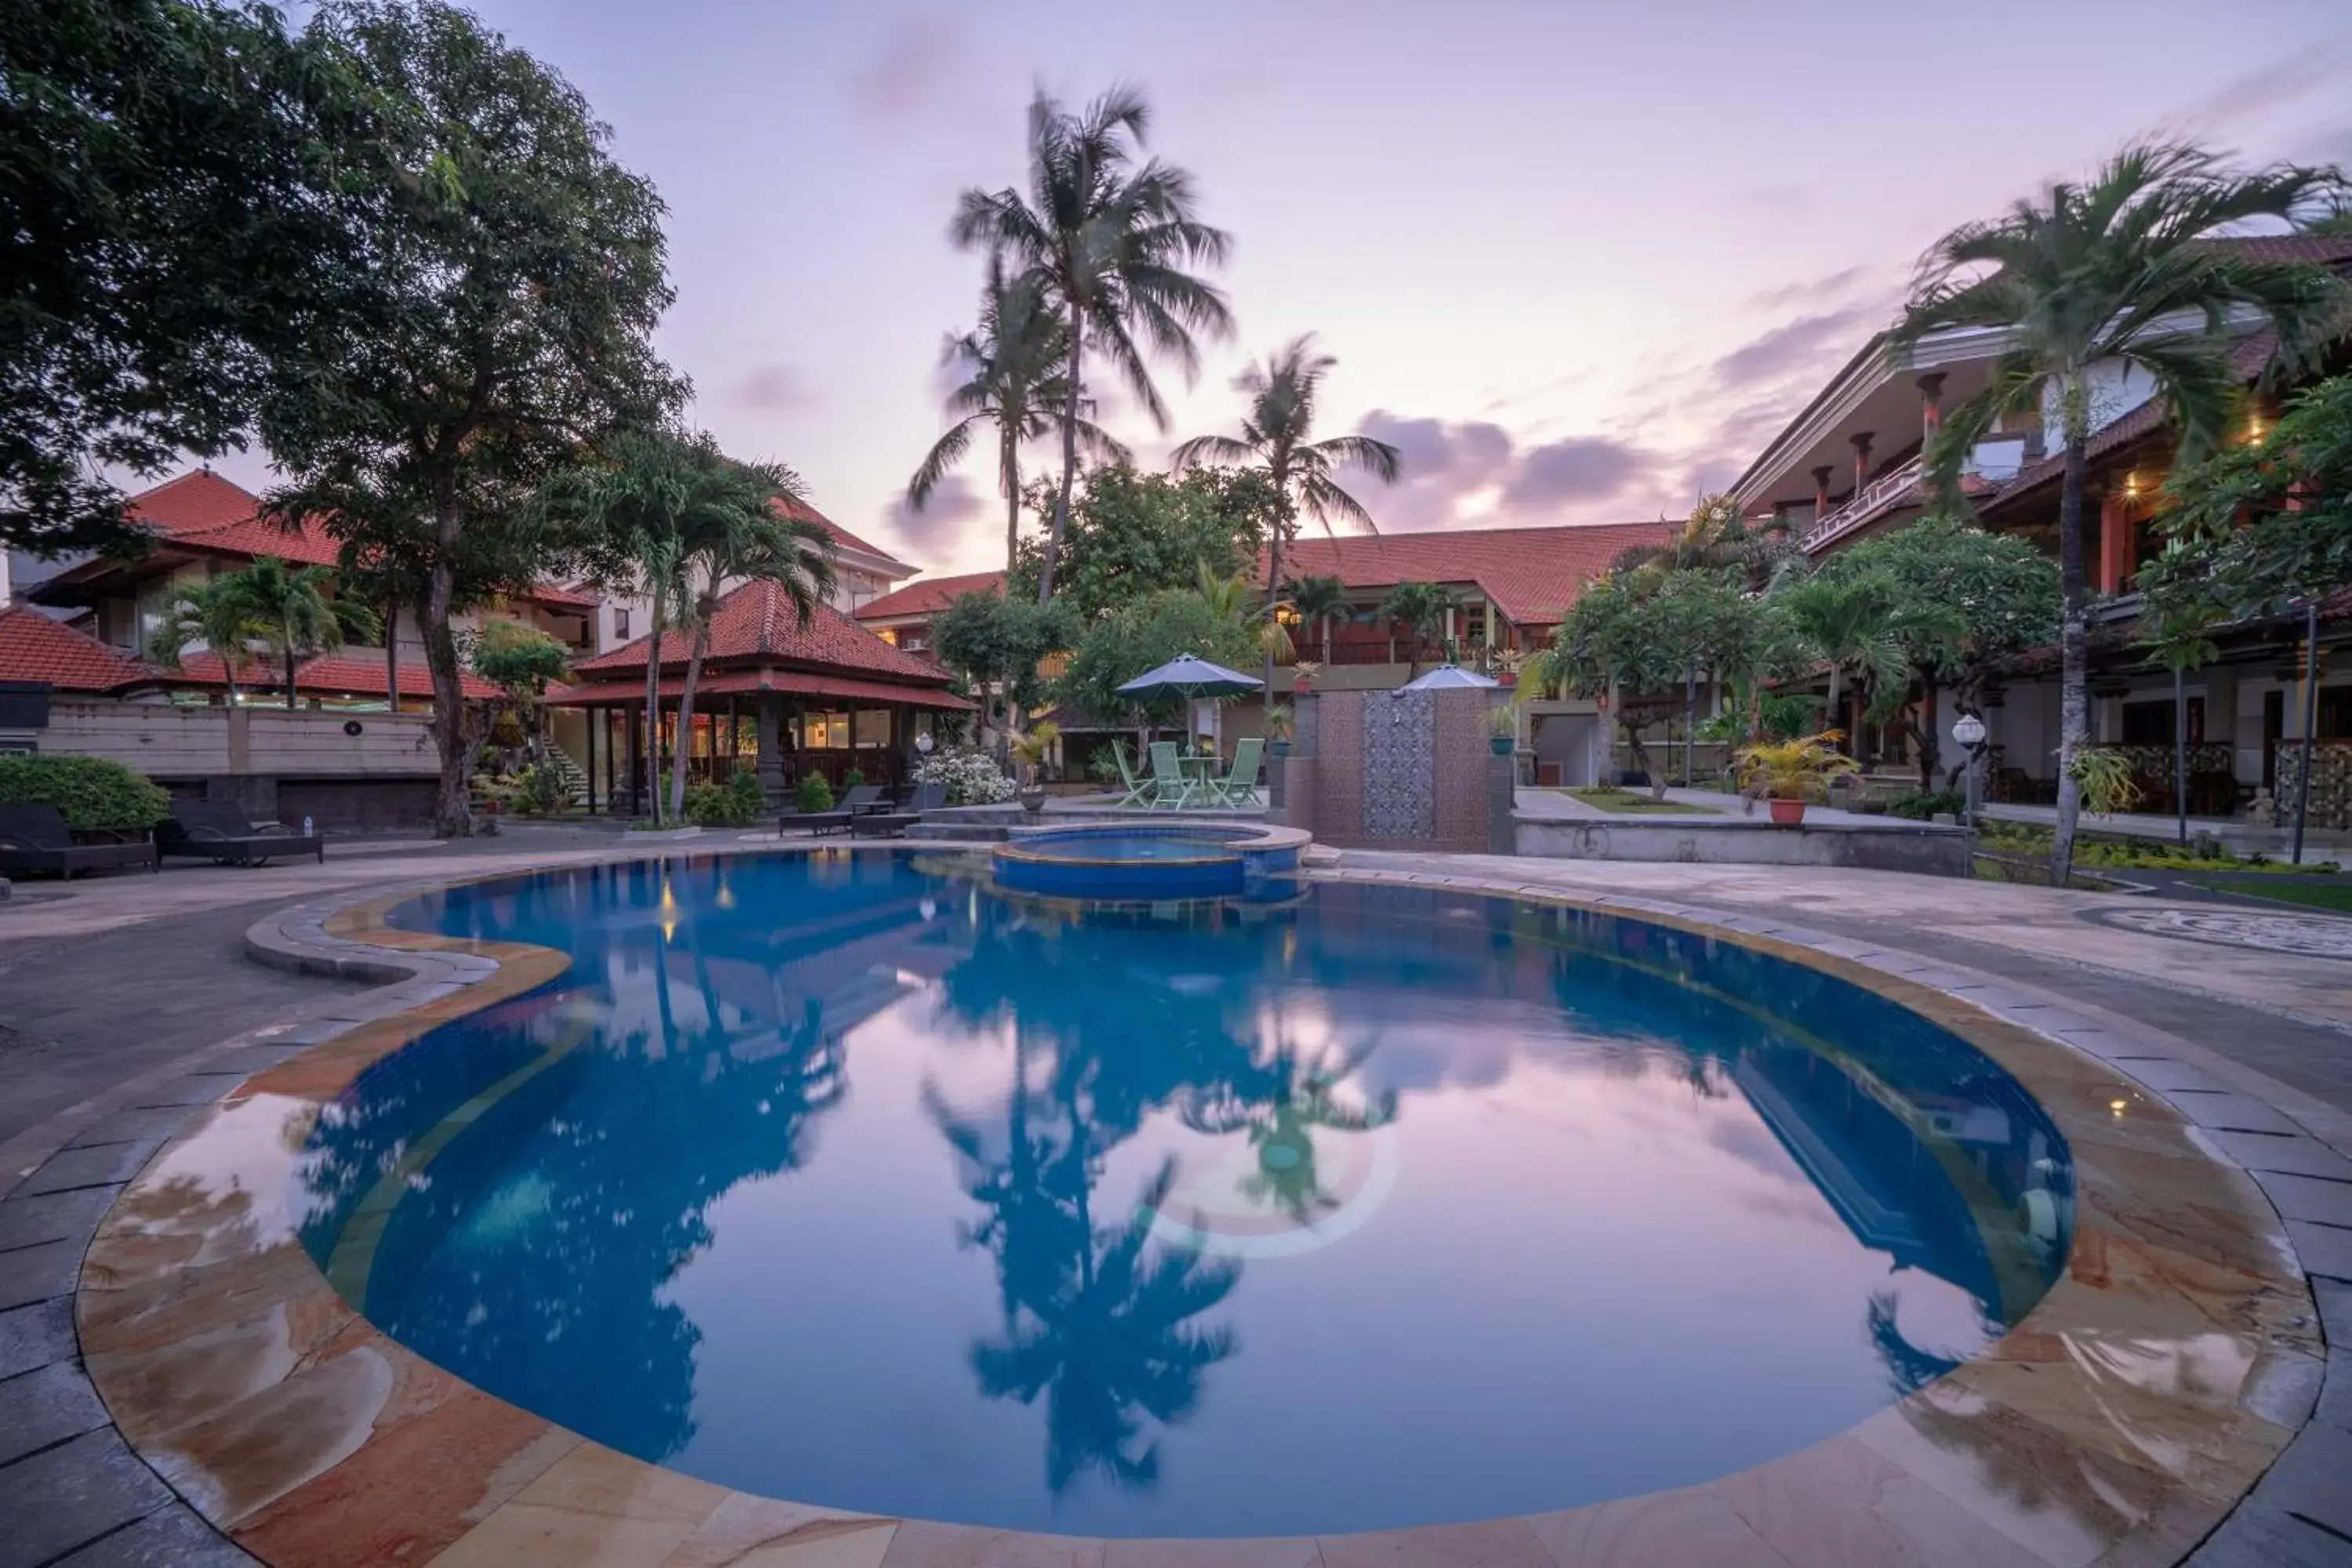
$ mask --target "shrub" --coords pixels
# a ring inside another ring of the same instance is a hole
[[[57,806],[69,828],[77,830],[140,830],[152,826],[171,815],[168,793],[119,763],[103,758],[67,755],[0,756],[0,805],[50,805]]]
[[[523,771],[513,796],[515,808],[523,815],[537,817],[553,815],[572,805],[571,795],[561,769],[551,762],[543,762]]]
[[[861,769],[853,766],[845,773],[842,786],[845,791],[861,786],[867,782]]]
[[[1955,790],[1918,791],[1914,790],[1893,796],[1886,804],[1887,814],[1916,820],[1927,821],[1940,813],[1960,818],[1966,812],[1966,797],[1962,792]]]
[[[764,797],[754,772],[738,770],[725,784],[697,784],[688,790],[685,809],[688,819],[698,826],[708,827],[737,827],[753,825],[764,810]],[[819,784],[824,783],[821,775],[812,775]],[[822,810],[824,806],[804,808]]]
[[[913,775],[918,783],[945,784],[950,805],[1000,805],[1014,798],[1015,789],[1013,781],[1006,776],[992,758],[976,751],[960,750],[934,754],[919,763]]]
[[[804,814],[832,810],[835,799],[829,781],[821,773],[812,772],[803,775],[796,787],[795,801],[797,809]]]

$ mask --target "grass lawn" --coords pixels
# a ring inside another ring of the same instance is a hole
[[[1645,792],[1629,790],[1614,786],[1601,785],[1569,788],[1559,792],[1590,805],[1612,814],[1635,815],[1685,815],[1706,816],[1718,815],[1706,808],[1669,801],[1654,800]]]
[[[2324,881],[2276,881],[2248,879],[2202,884],[2214,890],[2289,903],[2345,914],[2352,914],[2352,879]]]

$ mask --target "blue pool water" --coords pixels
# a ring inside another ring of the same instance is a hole
[[[1320,884],[1291,905],[1085,909],[999,900],[977,858],[838,853],[585,869],[436,894],[395,913],[408,927],[542,942],[573,957],[560,980],[438,1031],[370,1069],[322,1119],[303,1163],[306,1243],[340,1288],[394,1339],[491,1392],[625,1451],[748,1490],[881,1513],[1087,1534],[1192,1536],[1344,1531],[1548,1510],[1713,1478],[1829,1436],[1975,1352],[2032,1305],[2063,1261],[2073,1184],[2064,1144],[2018,1085],[1958,1037],[1869,994],[1753,951],[1631,921],[1422,889]]]
[[[1096,859],[1128,861],[1184,860],[1225,856],[1233,853],[1223,840],[1212,837],[1139,831],[1130,833],[1092,833],[1057,837],[1050,845],[1034,847],[1042,852]]]

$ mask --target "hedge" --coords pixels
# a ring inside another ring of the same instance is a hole
[[[77,830],[136,830],[149,828],[169,816],[169,795],[121,763],[79,755],[0,756],[0,805],[56,805],[69,828]]]

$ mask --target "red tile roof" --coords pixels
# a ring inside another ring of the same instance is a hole
[[[877,547],[848,531],[803,502],[781,498],[775,504],[778,510],[787,516],[815,523],[824,529],[841,546],[906,565],[889,552]]]
[[[383,659],[362,655],[320,655],[297,665],[297,695],[385,697],[387,687]],[[226,687],[225,665],[217,654],[203,650],[184,657],[178,669],[157,671],[159,678],[174,685],[211,689]],[[257,657],[242,668],[238,681],[241,690],[284,692],[282,664]],[[403,663],[399,676],[403,700],[430,698],[433,689],[429,668],[422,663]],[[502,696],[501,689],[468,671],[460,671],[462,693],[468,700],[487,700]]]
[[[145,665],[30,607],[0,608],[0,680],[47,682],[58,691],[102,693],[153,679]]]
[[[850,679],[800,670],[762,668],[713,672],[706,671],[696,690],[698,704],[704,698],[775,692],[889,703],[899,703],[958,711],[972,710],[976,705],[940,687],[917,687],[887,681]],[[624,706],[643,700],[642,676],[636,679],[583,684],[551,690],[548,700],[559,706]],[[677,699],[683,693],[683,672],[664,675],[658,689],[662,700]]]
[[[1001,593],[1006,574],[1001,571],[919,579],[869,602],[852,612],[861,621],[936,615],[964,594],[978,592]]]
[[[1407,581],[1476,585],[1517,626],[1545,626],[1559,622],[1585,584],[1602,574],[1617,554],[1633,546],[1664,543],[1676,534],[1682,524],[1663,520],[1652,522],[1465,530],[1300,539],[1285,548],[1284,576],[1334,575],[1351,590],[1384,589]]]
[[[306,516],[296,528],[263,513],[260,499],[206,469],[180,476],[129,500],[128,515],[165,537],[176,548],[250,559],[266,555],[304,565],[334,565],[341,549],[320,516]],[[515,596],[550,608],[576,614],[593,610],[600,601],[593,595],[545,581]]]
[[[2274,263],[2331,263],[2352,261],[2352,236],[2284,235],[2215,238],[2200,243],[2237,251],[2254,260]]]
[[[848,674],[931,686],[944,685],[950,677],[936,666],[905,653],[823,603],[804,626],[787,595],[772,582],[757,578],[727,594],[712,615],[706,664],[736,664],[762,661],[833,667]],[[634,671],[642,681],[649,638],[640,637],[625,646],[575,665],[575,675],[610,677]],[[690,653],[690,639],[680,632],[666,631],[659,658],[663,667],[684,666]]]

